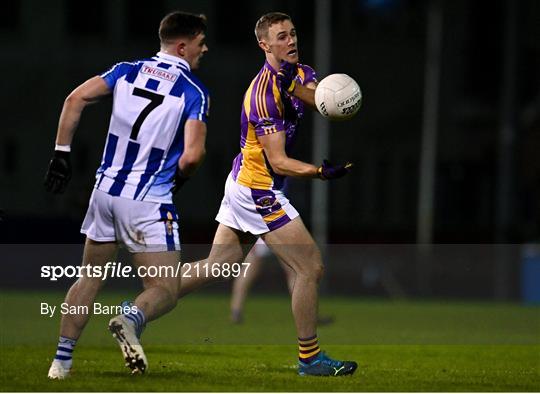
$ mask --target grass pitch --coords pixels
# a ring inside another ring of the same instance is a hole
[[[321,299],[321,314],[335,316],[335,324],[318,329],[321,345],[332,357],[357,360],[359,367],[354,376],[335,378],[297,377],[296,372],[296,352],[295,334],[288,298],[256,296],[248,299],[244,325],[232,326],[228,320],[228,296],[198,294],[185,298],[173,312],[148,326],[143,338],[143,344],[150,364],[148,373],[143,376],[130,376],[115,342],[105,328],[110,316],[93,316],[75,350],[73,377],[66,381],[50,381],[45,377],[56,346],[59,314],[51,318],[40,315],[40,302],[60,305],[64,294],[42,292],[28,293],[3,291],[0,296],[0,389],[6,391],[390,391],[540,391],[540,308],[508,304],[386,301],[345,298]],[[113,305],[127,297],[118,293],[106,293],[96,301]]]

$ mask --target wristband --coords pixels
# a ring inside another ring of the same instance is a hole
[[[55,147],[55,151],[70,152],[71,150],[71,146],[69,145],[64,145],[56,144]]]
[[[324,177],[323,172],[323,168],[321,165],[317,170],[317,175],[319,179],[324,180],[328,180],[326,179],[328,178]]]

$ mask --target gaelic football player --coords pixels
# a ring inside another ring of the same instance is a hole
[[[205,154],[206,125],[209,103],[208,90],[192,73],[208,49],[205,42],[206,21],[204,16],[174,11],[162,20],[159,28],[160,50],[155,56],[142,60],[118,63],[102,74],[91,78],[75,89],[65,100],[58,127],[55,152],[46,175],[45,184],[48,191],[62,193],[71,177],[70,146],[84,107],[112,94],[113,108],[101,165],[97,171],[95,185],[81,231],[86,237],[83,259],[83,265],[104,265],[114,258],[119,245],[125,246],[132,254],[135,266],[175,266],[180,258],[178,215],[172,201],[171,189],[180,187],[201,163]],[[143,373],[147,368],[147,360],[139,341],[142,330],[147,323],[174,309],[177,301],[178,279],[169,277],[151,278],[142,278],[144,288],[126,313],[110,319],[109,328],[119,345],[129,368],[135,373]],[[62,316],[57,350],[48,374],[50,379],[65,379],[70,373],[74,348],[89,318],[89,314],[67,314]],[[100,277],[83,276],[74,283],[66,295],[65,302],[71,306],[91,306],[103,282]]]
[[[232,170],[226,181],[224,196],[216,219],[219,223],[208,260],[210,264],[242,262],[246,250],[240,244],[253,241],[251,236],[260,236],[278,258],[293,269],[296,275],[292,295],[292,308],[298,336],[298,371],[299,375],[334,376],[352,374],[358,366],[354,361],[341,361],[330,358],[320,351],[317,334],[318,285],[323,273],[323,265],[319,250],[296,210],[283,193],[284,180],[288,176],[316,179],[324,181],[342,177],[348,173],[350,165],[332,165],[325,160],[320,167],[290,158],[300,121],[304,115],[305,104],[314,108],[314,93],[317,81],[314,70],[309,66],[300,64],[296,28],[287,14],[274,12],[262,16],[256,24],[255,33],[259,45],[265,56],[265,63],[248,87],[242,103],[240,133],[240,152],[233,161]],[[184,278],[179,293],[180,297],[216,278],[208,276]]]

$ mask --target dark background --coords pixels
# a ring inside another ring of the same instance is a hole
[[[157,30],[160,19],[169,11],[177,9],[207,14],[209,51],[197,73],[210,90],[212,102],[205,164],[175,199],[181,215],[181,238],[183,243],[211,243],[216,225],[214,219],[233,157],[238,153],[240,104],[246,88],[265,60],[254,38],[253,27],[260,14],[278,10],[290,14],[298,30],[301,61],[314,66],[314,4],[310,1],[171,1],[95,0],[91,2],[22,0],[4,2],[0,20],[2,93],[1,97],[2,121],[0,140],[0,207],[4,213],[0,226],[0,243],[80,243],[83,239],[79,232],[103,149],[111,107],[111,100],[86,108],[72,146],[74,175],[66,193],[62,197],[45,193],[41,183],[54,146],[56,127],[64,98],[79,84],[120,61],[149,57],[159,50]],[[525,243],[539,241],[540,232],[540,2],[535,0],[441,1],[443,21],[433,239],[435,243]],[[426,26],[429,1],[409,0],[341,0],[332,2],[331,73],[343,71],[357,80],[365,97],[362,108],[353,120],[330,125],[330,160],[355,162],[354,170],[348,177],[330,184],[329,219],[329,243],[415,243],[426,54]],[[309,227],[311,211],[322,208],[310,206],[310,181],[292,180],[289,196]],[[312,120],[308,114],[301,129],[296,158],[319,164],[323,157],[311,157]],[[509,170],[505,207],[508,218],[496,223],[501,178],[498,163],[504,153]],[[499,146],[503,109],[507,108],[512,129],[508,151],[501,153]],[[516,34],[505,53],[509,8],[514,6]],[[511,98],[503,87],[506,60],[510,54],[513,65]],[[508,270],[514,296],[518,290],[517,274],[519,266],[513,263]]]

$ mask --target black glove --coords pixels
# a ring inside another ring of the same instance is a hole
[[[353,165],[352,163],[347,163],[343,165],[332,165],[329,161],[325,159],[322,164],[318,169],[317,174],[320,179],[325,180],[335,179],[340,178],[344,176],[349,173],[350,169]]]
[[[185,176],[179,168],[178,168],[175,174],[175,177],[173,186],[171,190],[171,191],[174,196],[179,190],[189,179],[189,177]]]
[[[288,93],[292,93],[296,85],[295,79],[297,75],[298,71],[297,65],[285,61],[281,61],[279,70],[277,74],[277,78],[280,83],[281,88],[285,90]]]
[[[55,194],[64,192],[71,178],[72,172],[70,160],[70,152],[61,151],[55,150],[54,154],[51,160],[44,180],[44,184],[46,191],[55,193]]]

